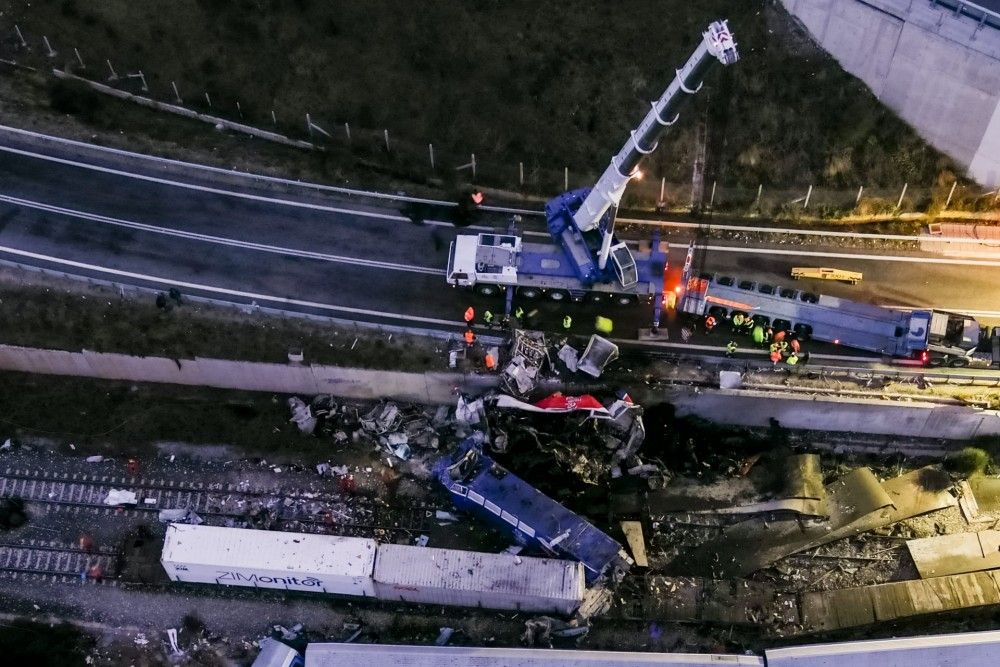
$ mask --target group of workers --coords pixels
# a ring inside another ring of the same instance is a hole
[[[756,346],[760,348],[767,346],[772,364],[776,365],[783,361],[793,367],[808,360],[808,352],[801,354],[801,344],[795,333],[783,330],[775,332],[772,327],[756,321],[752,315],[737,312],[731,317],[732,333],[750,336]],[[718,326],[718,321],[714,315],[708,314],[704,320],[705,333],[709,333]],[[739,347],[734,337],[726,345],[725,357],[733,357]]]
[[[466,329],[463,338],[468,348],[472,348],[475,343],[477,338],[473,328],[473,323],[475,319],[475,309],[470,305],[464,312],[464,320],[466,324]],[[492,371],[496,369],[497,359],[491,351],[487,350],[484,355],[483,360],[484,365],[487,371]],[[491,311],[487,310],[483,314],[483,320],[487,326],[491,326],[494,319],[494,315]]]
[[[465,310],[464,319],[467,327],[464,336],[467,343],[472,344],[475,340],[475,334],[471,327],[476,315],[474,307],[470,306]],[[523,307],[519,305],[514,308],[513,316],[518,323],[530,323],[533,317],[537,314],[537,310],[526,313]],[[595,319],[595,329],[600,332],[610,334],[613,330],[613,321],[609,318],[598,315]],[[482,318],[485,325],[489,328],[493,327],[496,317],[490,310],[485,310]],[[562,328],[565,332],[569,332],[573,325],[573,319],[571,315],[565,314],[561,321]],[[500,323],[505,326],[508,322],[506,315]]]
[[[475,308],[470,305],[465,310],[463,317],[466,326],[463,337],[467,347],[472,348],[478,339],[473,327],[476,316]],[[526,313],[523,307],[518,304],[512,314],[516,321],[530,327],[537,310]],[[599,333],[610,334],[613,330],[613,321],[609,318],[598,316],[595,320],[595,328]],[[497,320],[496,316],[489,310],[485,310],[482,314],[482,320],[487,328],[492,328]],[[568,333],[573,325],[572,315],[565,314],[561,322],[563,330]],[[485,356],[485,365],[488,371],[496,368],[496,360],[491,353],[487,352]],[[505,327],[509,322],[509,318],[505,315],[498,324]]]

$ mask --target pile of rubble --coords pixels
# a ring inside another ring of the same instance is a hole
[[[547,369],[552,375],[558,376],[565,371],[573,373],[580,372],[594,378],[600,377],[606,367],[619,356],[617,345],[598,335],[591,336],[583,354],[569,344],[568,339],[563,338],[550,345],[542,332],[518,330],[513,333],[508,351],[508,362],[501,367],[500,386],[505,392],[522,398],[537,389]],[[549,351],[555,351],[555,360]]]
[[[511,450],[521,453],[541,452],[552,457],[585,482],[591,484],[628,474],[662,479],[662,466],[639,459],[638,453],[645,437],[642,408],[623,392],[604,402],[590,395],[566,396],[557,392],[531,403],[510,394],[492,392],[476,399],[461,395],[454,406],[429,407],[385,401],[366,408],[348,404],[337,404],[331,396],[318,396],[308,404],[296,397],[288,400],[292,420],[302,433],[331,439],[338,444],[350,443],[370,446],[392,466],[404,461],[412,462],[408,471],[422,477],[433,459],[471,434],[476,434],[492,452],[503,454]],[[507,376],[519,392],[527,379],[534,379],[535,362],[544,356],[542,348],[532,347],[532,336],[519,337],[522,353],[512,363],[517,369]]]

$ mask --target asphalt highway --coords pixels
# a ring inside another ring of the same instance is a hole
[[[452,223],[454,207],[427,202],[401,201],[391,196],[265,179],[105,151],[0,129],[0,259],[160,289],[175,285],[190,294],[363,321],[462,332],[461,314],[469,304],[496,312],[503,306],[450,287],[443,281],[448,245],[456,233],[505,228],[510,214],[487,211],[470,230],[457,229]],[[905,306],[930,306],[974,314],[986,322],[1000,317],[1000,259],[942,257],[913,251],[853,249],[828,238],[816,244],[792,246],[778,237],[763,243],[698,239],[697,270],[722,272],[777,284],[788,283],[791,266],[832,266],[864,272],[861,286],[804,282],[796,286],[868,302]],[[650,322],[652,308],[557,304],[539,301],[525,307],[537,311],[538,327],[557,329],[564,313],[573,315],[573,333],[590,333],[597,313],[614,318],[615,336],[629,340]],[[681,267],[693,229],[669,232],[671,267]],[[525,233],[547,239],[540,216],[524,216]],[[635,239],[649,230],[628,232]]]

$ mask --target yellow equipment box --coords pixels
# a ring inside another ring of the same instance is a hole
[[[810,278],[828,280],[834,280],[857,284],[863,279],[863,274],[860,272],[829,268],[795,267],[791,269],[791,277],[795,279]]]

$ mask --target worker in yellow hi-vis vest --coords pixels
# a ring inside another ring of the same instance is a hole
[[[612,319],[601,316],[597,316],[595,319],[595,328],[599,333],[610,334],[613,330],[613,324]]]

